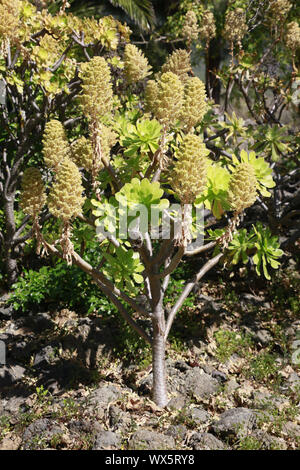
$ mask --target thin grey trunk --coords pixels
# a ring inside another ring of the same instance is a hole
[[[161,407],[165,407],[168,401],[167,394],[165,359],[165,347],[166,343],[165,336],[165,318],[163,304],[163,298],[164,294],[158,274],[159,270],[159,266],[156,262],[153,266],[153,274],[149,275],[149,280],[152,298],[151,297],[152,315],[152,325],[153,329],[152,342],[152,363],[153,379],[152,398],[157,405]]]
[[[166,342],[164,338],[164,329],[163,332],[156,322],[153,325],[153,332],[152,355],[153,383],[153,390],[152,388],[153,399],[156,404],[161,407],[165,407],[168,401],[167,392],[166,376],[165,357],[165,352]]]
[[[17,268],[17,261],[13,252],[12,244],[16,229],[14,213],[14,195],[10,195],[9,199],[7,198],[4,202],[5,225],[4,244],[4,256],[5,268],[7,279],[8,286],[12,284],[17,280],[18,269]]]

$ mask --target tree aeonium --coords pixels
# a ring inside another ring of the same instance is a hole
[[[125,47],[126,68],[122,75],[122,60],[115,80],[109,60],[96,55],[83,65],[78,64],[81,83],[80,113],[84,124],[76,137],[64,133],[55,116],[47,123],[43,141],[45,165],[49,168],[25,173],[22,188],[22,207],[35,221],[35,233],[45,252],[60,257],[84,270],[106,295],[132,327],[151,345],[153,357],[153,399],[161,407],[168,403],[165,357],[167,339],[175,317],[193,288],[207,272],[221,260],[237,232],[241,213],[254,203],[259,192],[266,196],[270,193],[263,189],[265,180],[272,187],[271,169],[252,153],[243,152],[229,161],[216,161],[205,145],[205,139],[199,130],[204,114],[209,107],[202,82],[188,71],[184,75],[164,69],[154,77],[148,76],[150,70],[142,53],[138,54],[145,72],[134,76],[140,83],[128,81],[129,72],[135,68],[129,63],[137,54],[136,50]],[[184,286],[172,308],[166,313],[164,298],[171,276],[184,256],[199,255],[199,269],[192,280]],[[94,267],[86,261],[83,253],[77,253],[72,242],[72,223],[76,219],[76,223],[92,227],[99,242],[99,262]],[[34,191],[45,194],[41,186],[41,174],[46,187],[48,211],[61,222],[61,237],[50,242],[51,235],[39,225],[37,214],[45,200],[44,196],[40,198],[41,204],[36,204]],[[206,231],[202,208],[204,205],[223,226],[211,242],[204,242]],[[151,333],[147,333],[137,317],[148,320]],[[147,301],[142,303],[137,300],[142,290]]]

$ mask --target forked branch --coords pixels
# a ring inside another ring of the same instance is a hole
[[[170,330],[175,317],[178,311],[182,306],[184,302],[194,287],[199,281],[211,268],[217,264],[223,255],[223,253],[220,253],[205,263],[200,270],[191,281],[187,283],[172,309],[168,317],[166,325],[165,334],[165,341],[167,338]]]

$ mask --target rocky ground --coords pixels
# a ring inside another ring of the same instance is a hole
[[[178,317],[168,349],[167,363],[170,400],[166,409],[160,409],[152,402],[150,393],[152,377],[149,351],[124,351],[123,356],[116,352],[115,338],[117,334],[114,325],[95,315],[83,318],[68,310],[20,314],[7,305],[7,296],[3,296],[0,308],[0,341],[5,342],[7,357],[6,365],[0,366],[0,449],[179,449],[183,450],[222,449],[296,449],[300,447],[300,370],[297,350],[300,346],[299,300],[295,280],[289,275],[280,277],[279,284],[269,290],[250,289],[219,284],[217,288],[209,283],[201,287],[201,293],[195,291],[191,302]]]

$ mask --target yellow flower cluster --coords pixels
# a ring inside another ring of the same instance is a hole
[[[197,19],[197,17],[194,11],[190,10],[186,13],[182,30],[182,34],[184,38],[186,38],[189,43],[198,39],[199,33],[199,29]]]
[[[85,199],[82,195],[83,190],[80,172],[79,171],[75,163],[68,158],[65,158],[59,165],[55,182],[50,193],[48,203],[49,211],[56,217],[62,219],[64,223],[81,214],[83,204]]]
[[[70,151],[70,147],[66,136],[64,128],[61,122],[53,119],[46,124],[43,139],[43,152],[45,164],[52,169],[57,170],[59,164],[64,158],[69,156]]]
[[[80,76],[82,79],[82,99],[83,111],[87,118],[93,121],[97,121],[98,119],[112,110],[113,99],[113,95],[110,70],[106,61],[103,57],[95,56],[89,62],[81,64],[81,69]]]
[[[293,20],[293,22],[288,23],[287,27],[286,40],[286,44],[293,54],[295,54],[298,48],[299,50],[300,46],[300,28],[297,22]]]
[[[149,75],[151,67],[150,67],[147,59],[142,52],[142,51],[132,44],[127,44],[125,48],[124,59],[124,70],[125,76],[129,84],[130,83],[134,83],[144,79]]]
[[[6,40],[14,40],[18,35],[19,22],[21,6],[21,1],[17,0],[0,0],[0,44],[3,40],[5,44]]]
[[[190,59],[190,53],[183,49],[179,49],[175,51],[170,55],[169,55],[165,63],[161,69],[162,73],[171,72],[177,75],[182,80],[180,81],[184,82],[188,79],[188,74],[192,71]]]
[[[110,153],[111,149],[115,144],[117,140],[117,134],[109,127],[102,125],[101,127],[100,134],[102,149],[102,158],[106,159],[108,162],[110,158]]]
[[[229,184],[228,198],[232,209],[238,213],[251,206],[255,202],[257,195],[256,186],[257,188],[257,182],[254,169],[252,165],[246,162],[245,162],[238,165],[235,170],[231,177]]]
[[[184,101],[181,114],[181,121],[186,125],[189,130],[200,122],[207,110],[206,95],[205,86],[203,82],[197,77],[189,77],[185,85]]]
[[[24,172],[21,183],[21,196],[20,205],[24,212],[26,214],[30,216],[35,219],[41,211],[46,202],[46,197],[45,190],[41,174],[38,169],[33,167],[28,167]]]
[[[209,152],[202,140],[199,136],[192,134],[188,134],[184,136],[184,138],[176,154],[177,160],[171,173],[170,182],[173,189],[180,199],[183,204],[188,204],[193,203],[196,197],[204,191],[206,185],[207,175],[206,177],[208,161],[207,156]]]
[[[184,96],[184,87],[179,77],[170,71],[162,74],[157,81],[150,80],[147,84],[146,89],[146,100],[147,108],[152,111],[156,118],[164,125],[168,127],[169,126],[176,122],[180,115]]]
[[[246,32],[248,28],[246,22],[246,16],[244,10],[241,8],[235,8],[237,9],[227,11],[225,21],[224,33],[224,37],[231,43],[240,43]]]
[[[206,10],[203,14],[201,25],[199,29],[199,36],[206,42],[208,42],[213,39],[216,35],[216,26],[214,16],[212,12],[208,10]]]
[[[269,12],[276,22],[278,21],[282,21],[287,15],[290,10],[292,5],[290,4],[289,0],[269,0]]]
[[[145,88],[145,99],[146,111],[149,112],[155,113],[155,103],[157,99],[158,90],[158,86],[157,81],[153,80],[148,80],[147,84]]]
[[[93,152],[92,143],[88,139],[83,136],[75,141],[71,146],[71,158],[74,162],[79,168],[83,168],[87,171],[91,171],[93,167]]]
[[[145,92],[146,105],[147,111],[152,112],[157,119],[168,128],[179,119],[186,127],[188,132],[203,119],[203,117],[207,110],[206,93],[204,83],[197,77],[189,77],[186,73],[186,78],[183,84],[178,75],[172,72],[164,72],[157,81],[153,80],[148,81]]]

